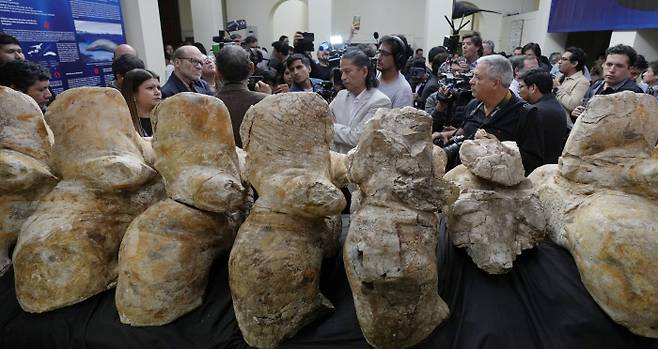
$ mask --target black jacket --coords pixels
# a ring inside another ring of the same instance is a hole
[[[568,133],[566,122],[566,113],[557,99],[552,94],[544,96],[534,105],[537,109],[542,122],[544,138],[544,164],[557,164],[565,144]]]
[[[613,87],[603,88],[604,80],[600,80],[594,83],[587,92],[584,97],[585,102],[591,98],[596,95],[607,95],[616,93],[624,91],[631,91],[637,93],[643,93],[643,92],[632,79],[628,79]]]
[[[482,128],[487,132],[494,135],[501,141],[515,141],[519,148],[526,175],[530,174],[534,169],[544,164],[544,135],[541,121],[536,108],[528,104],[510,91],[511,95],[508,100],[503,100],[488,117],[485,115],[483,103],[478,100],[471,101],[466,108],[465,119],[461,127],[464,131],[465,139],[473,139],[477,129]]]
[[[193,82],[192,87],[193,91],[190,91],[186,85],[177,77],[175,73],[172,73],[168,80],[162,88],[161,91],[163,99],[170,97],[178,93],[185,92],[194,92],[208,95],[212,96],[213,94],[208,85],[204,80],[200,80]]]

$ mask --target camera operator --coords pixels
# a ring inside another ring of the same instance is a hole
[[[526,175],[544,163],[544,142],[541,121],[536,109],[514,95],[509,89],[513,77],[511,64],[506,58],[498,55],[492,55],[479,58],[470,83],[473,95],[475,99],[468,104],[465,111],[466,117],[460,128],[454,131],[437,132],[432,135],[433,139],[440,139],[445,146],[452,136],[463,135],[465,139],[484,138],[496,138],[501,141],[515,141],[520,151]]]
[[[340,63],[341,80],[345,89],[339,92],[329,106],[331,112],[335,119],[334,128],[334,150],[341,153],[346,153],[356,145],[366,122],[373,117],[378,108],[391,108],[391,102],[384,94],[377,89],[377,81],[368,56],[360,50],[349,50],[342,57]]]
[[[472,99],[472,95],[469,82],[471,74],[462,74],[462,66],[458,60],[448,60],[449,68],[449,73],[444,73],[439,81],[439,90],[431,94],[428,98],[425,105],[425,111],[432,116],[433,122],[432,132],[455,130],[461,125],[464,119],[464,110],[466,106]]]
[[[312,53],[314,50],[314,33],[309,33],[299,31],[295,33],[293,41],[293,53],[298,54],[304,55],[308,59],[310,66],[310,77],[316,79],[320,79],[319,75],[320,73],[316,63],[312,57]]]
[[[317,54],[316,52],[318,61],[316,67],[317,72],[313,76],[322,80],[327,81],[331,80],[332,69],[333,69],[330,65],[329,59],[331,54],[331,48],[330,43],[324,42],[318,46]]]

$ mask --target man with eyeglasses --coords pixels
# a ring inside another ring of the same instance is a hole
[[[558,79],[554,81],[554,85],[557,89],[556,94],[557,99],[569,115],[579,105],[590,86],[590,82],[584,75],[583,70],[585,66],[586,57],[585,53],[582,49],[575,47],[569,47],[561,55],[558,61],[558,67],[561,75]],[[573,123],[569,116],[567,119],[567,125],[570,129]]]
[[[181,92],[194,92],[209,95],[213,94],[207,83],[202,79],[204,56],[195,46],[187,45],[179,47],[174,53],[173,58],[174,71],[161,90],[163,99],[167,98]]]

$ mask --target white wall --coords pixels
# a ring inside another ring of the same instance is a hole
[[[649,29],[651,30],[628,31],[616,31],[611,34],[610,46],[621,44],[630,45],[640,54],[644,56],[648,62],[650,62],[658,59],[658,29]]]
[[[181,37],[183,41],[187,37],[194,37],[191,5],[190,0],[178,0],[178,5],[180,21],[181,29]],[[177,42],[173,44],[178,44]]]
[[[259,45],[269,48],[270,43],[278,39],[281,34],[273,33],[273,28],[272,15],[275,7],[282,0],[226,0],[226,21],[241,19],[245,19],[248,26],[256,26],[258,30]]]
[[[292,40],[293,37],[296,31],[308,32],[308,14],[307,3],[302,0],[289,0],[281,3],[274,9],[272,21],[272,34],[277,37],[258,44],[262,46],[266,47],[281,35],[287,35]]]
[[[218,29],[224,29],[223,17],[223,13],[221,4],[221,0],[194,0],[191,4],[194,38],[195,42],[199,42],[205,46],[209,51],[213,44],[212,37],[218,35]]]
[[[361,29],[354,38],[352,42],[374,42],[373,34],[376,30],[381,36],[387,34],[404,34],[409,42],[414,47],[423,46],[425,42],[425,0],[410,0],[403,2],[396,0],[363,1],[345,0],[333,0],[333,11],[332,26],[334,35],[341,35],[347,39],[352,24],[353,16],[361,16]],[[441,17],[436,20],[446,21]]]
[[[164,77],[165,64],[158,5],[157,0],[142,0],[138,1],[128,0],[121,0],[121,4],[127,43],[136,49],[140,58],[144,61],[146,68],[153,71],[162,77]]]

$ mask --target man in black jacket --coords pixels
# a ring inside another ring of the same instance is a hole
[[[452,135],[464,135],[466,139],[481,138],[496,138],[501,141],[515,141],[519,147],[526,176],[544,163],[544,152],[543,131],[540,118],[536,109],[517,97],[508,89],[513,77],[511,65],[507,59],[499,55],[490,55],[479,59],[470,82],[474,98],[466,107],[466,117],[460,128],[454,131],[435,132],[432,138],[441,138],[446,143]]]
[[[617,93],[623,91],[630,91],[638,93],[644,93],[631,78],[631,67],[635,65],[637,57],[636,51],[630,46],[620,44],[606,49],[606,59],[602,66],[604,79],[592,85],[584,97],[582,105],[575,108],[571,114],[573,120],[579,117],[584,110],[589,99],[596,95],[605,95]]]
[[[178,47],[174,53],[173,57],[174,71],[161,90],[163,99],[167,98],[181,92],[194,92],[209,95],[213,95],[207,83],[201,79],[204,57],[198,48],[190,45]]]
[[[542,122],[544,138],[544,164],[557,164],[565,144],[568,133],[566,122],[566,113],[557,99],[552,93],[553,82],[550,73],[537,68],[525,72],[521,75],[519,85],[519,96],[524,99],[536,107]]]

